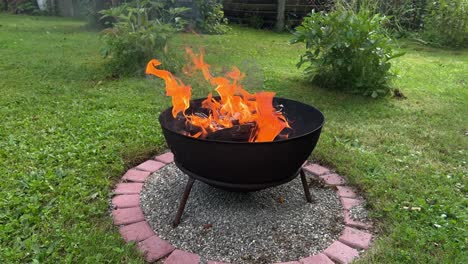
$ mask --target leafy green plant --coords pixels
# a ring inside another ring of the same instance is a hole
[[[428,0],[378,0],[376,6],[376,11],[390,18],[389,19],[387,26],[395,32],[397,32],[400,36],[405,35],[411,31],[420,30],[423,24],[423,19],[426,12],[426,6]]]
[[[223,6],[219,0],[196,0],[195,3],[196,8],[199,13],[195,20],[195,24],[197,28],[203,33],[214,34],[222,34],[226,33],[229,29],[227,25],[228,21],[224,16]]]
[[[111,28],[103,30],[103,38],[105,45],[102,50],[104,55],[109,59],[109,65],[110,70],[114,76],[142,74],[145,65],[151,58],[157,58],[164,61],[164,66],[173,71],[178,60],[172,59],[173,55],[168,55],[167,42],[176,30],[182,28],[184,22],[178,15],[186,11],[188,8],[175,8],[165,9],[158,1],[143,1],[133,2],[125,4],[109,9],[101,11],[102,19],[111,17],[116,21]]]
[[[468,46],[468,0],[439,0],[437,1],[430,1],[427,8],[427,15],[424,20],[424,30],[422,36],[428,43],[438,46],[444,46],[458,48]]]
[[[390,91],[389,81],[395,75],[390,72],[391,65],[390,60],[403,54],[394,52],[392,41],[382,26],[388,19],[379,15],[373,15],[367,8],[360,8],[357,12],[346,6],[338,5],[335,10],[328,13],[320,12],[312,12],[295,31],[292,43],[306,43],[306,52],[301,57],[297,66],[308,65],[305,69],[305,73],[311,81],[321,86],[341,89],[375,97],[386,94]]]
[[[9,11],[18,14],[35,14],[39,12],[39,9],[36,0],[18,0],[16,1],[10,1],[4,2],[4,6],[8,7]]]

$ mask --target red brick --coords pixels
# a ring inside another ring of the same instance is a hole
[[[296,261],[290,261],[288,262],[283,262],[273,263],[276,264],[302,264],[300,262]]]
[[[174,156],[172,152],[169,152],[165,153],[155,157],[155,160],[162,162],[166,164],[171,163],[174,161]]]
[[[142,171],[134,169],[131,169],[127,171],[122,178],[122,179],[126,181],[139,182],[144,182],[146,179],[150,174],[150,172],[146,171]]]
[[[170,244],[166,241],[162,239],[155,235],[147,239],[140,242],[138,245],[139,250],[143,253],[146,261],[149,262],[153,262],[158,260],[168,255],[173,251],[175,250],[175,247]]]
[[[346,226],[348,226],[363,229],[369,229],[373,226],[370,224],[366,223],[352,219],[349,213],[349,211],[344,210],[343,212],[344,218],[344,222]]]
[[[317,176],[323,175],[331,171],[328,168],[321,166],[317,164],[310,163],[304,167],[304,169],[313,174]]]
[[[321,253],[317,254],[300,260],[300,263],[303,264],[333,264],[335,263],[331,260],[325,255]]]
[[[158,170],[164,166],[165,166],[165,164],[161,162],[153,160],[147,160],[136,167],[136,169],[142,170],[145,171],[152,173]]]
[[[350,187],[346,186],[337,186],[337,192],[340,197],[352,198],[356,198],[357,196],[356,192]]]
[[[117,184],[115,189],[114,192],[116,194],[139,194],[141,191],[143,184],[141,183],[120,183],[118,184]]]
[[[368,249],[369,247],[372,236],[371,234],[366,232],[362,231],[349,227],[345,227],[345,228],[342,234],[339,238],[339,241],[350,246],[354,248],[361,249]]]
[[[350,247],[338,241],[335,241],[335,242],[326,249],[325,249],[324,253],[331,259],[341,264],[350,263],[356,258],[357,258],[359,254],[357,250]]]
[[[330,174],[319,176],[327,185],[338,186],[336,185],[341,185],[345,184],[345,181],[343,177],[335,173],[331,174]]]
[[[127,225],[120,227],[119,231],[122,236],[126,242],[133,241],[139,242],[140,241],[147,239],[152,236],[155,235],[153,231],[149,225],[146,221],[142,221],[142,222],[135,223],[128,225]]]
[[[115,226],[116,225],[130,224],[142,221],[146,220],[145,219],[143,213],[140,207],[131,207],[133,208],[128,208],[113,210],[112,213]]]
[[[176,249],[169,256],[164,262],[164,264],[198,264],[200,261],[200,256],[196,254]]]
[[[340,199],[344,209],[349,210],[353,207],[359,205],[363,204],[362,203],[360,200],[349,198],[345,198],[341,197]]]
[[[114,207],[119,208],[126,208],[135,207],[139,206],[140,202],[140,196],[137,194],[132,194],[130,195],[118,195],[113,197],[112,199],[112,203]]]

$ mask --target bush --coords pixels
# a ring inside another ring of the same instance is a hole
[[[379,0],[376,7],[376,11],[389,17],[388,26],[394,31],[399,33],[399,35],[405,35],[409,31],[420,30],[423,24],[423,19],[426,12],[427,0]]]
[[[424,20],[424,30],[422,35],[423,39],[436,46],[444,46],[458,48],[468,46],[468,1],[464,0],[439,0],[437,1],[431,1],[428,5],[427,10],[427,14]]]
[[[390,60],[403,54],[399,53],[395,54],[393,50],[392,40],[388,37],[382,25],[387,19],[377,14],[373,15],[365,7],[356,12],[351,8],[337,5],[336,9],[328,13],[320,12],[312,12],[295,31],[292,43],[306,43],[306,53],[301,56],[298,67],[308,63],[305,72],[311,81],[323,87],[331,87],[369,95],[373,97],[386,94],[390,91],[389,82],[394,75],[390,72]]]
[[[8,0],[6,1],[2,1],[2,10],[8,11],[17,14],[36,14],[40,13],[39,10],[36,0],[16,0],[14,1]]]
[[[171,8],[167,9],[159,2],[147,1],[141,0],[141,6],[137,6],[136,2],[121,5],[107,10],[101,11],[103,19],[112,18],[115,22],[112,27],[103,31],[103,38],[105,45],[103,48],[103,53],[109,60],[108,66],[113,76],[132,75],[143,74],[145,66],[150,59],[157,58],[164,62],[164,66],[170,70],[174,70],[176,66],[177,60],[168,55],[167,42],[173,34],[178,28],[183,28],[184,21],[178,15],[188,10],[187,8]]]
[[[223,6],[219,0],[195,0],[195,6],[199,14],[195,17],[195,25],[202,33],[215,34],[222,34],[226,33],[229,29],[227,25],[228,21],[224,16]]]

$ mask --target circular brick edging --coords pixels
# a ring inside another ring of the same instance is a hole
[[[129,170],[122,177],[122,181],[116,185],[113,193],[112,204],[113,208],[112,213],[114,224],[119,227],[119,231],[126,242],[134,241],[147,262],[153,262],[167,257],[163,264],[198,264],[200,260],[200,255],[177,249],[166,241],[158,237],[146,221],[140,205],[140,192],[147,177],[164,166],[173,162],[173,155],[170,151],[155,157],[153,160],[148,160]],[[327,185],[335,187],[343,207],[343,214],[345,227],[342,232],[340,237],[321,253],[295,261],[287,262],[282,264],[317,264],[350,263],[359,256],[359,250],[364,250],[369,248],[373,236],[368,230],[372,228],[371,224],[358,221],[352,219],[349,210],[354,206],[362,204],[362,200],[358,199],[358,195],[351,187],[347,186],[344,178],[327,168],[314,163],[306,162],[303,167],[307,171],[316,176]],[[222,262],[208,261],[208,264],[223,264]]]

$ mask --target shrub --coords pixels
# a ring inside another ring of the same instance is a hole
[[[426,10],[427,0],[378,0],[376,7],[376,11],[389,17],[388,25],[393,31],[397,32],[401,35],[405,35],[409,31],[420,30],[423,24],[423,20]]]
[[[166,68],[174,71],[177,61],[168,55],[167,42],[177,28],[183,28],[184,21],[178,15],[183,12],[187,11],[187,8],[173,8],[165,9],[164,6],[157,2],[141,0],[141,6],[137,6],[136,2],[125,4],[106,10],[101,11],[103,20],[110,17],[115,21],[112,28],[103,30],[103,38],[105,45],[103,48],[103,53],[109,60],[108,66],[113,76],[130,75],[142,74],[145,66],[148,61],[153,58],[157,58],[163,61]]]
[[[219,0],[195,0],[195,7],[199,13],[195,19],[195,24],[197,28],[203,33],[214,34],[222,34],[226,33],[229,29],[227,25],[228,21],[224,16],[223,6]]]
[[[422,37],[431,44],[438,46],[444,46],[458,48],[468,46],[468,1],[464,0],[440,0],[436,1],[430,1],[427,8],[427,14],[424,20],[424,29]]]
[[[390,72],[390,60],[403,54],[394,52],[392,42],[381,25],[388,19],[377,14],[373,16],[368,9],[364,8],[355,11],[351,8],[337,5],[336,9],[328,13],[320,12],[312,12],[295,31],[292,43],[306,43],[306,52],[301,57],[297,67],[308,64],[305,70],[306,74],[311,81],[324,87],[333,87],[376,97],[390,92],[389,81],[395,75]]]
[[[39,9],[36,0],[16,0],[14,1],[8,0],[6,1],[2,1],[2,10],[8,11],[17,14],[34,14],[39,13]]]

